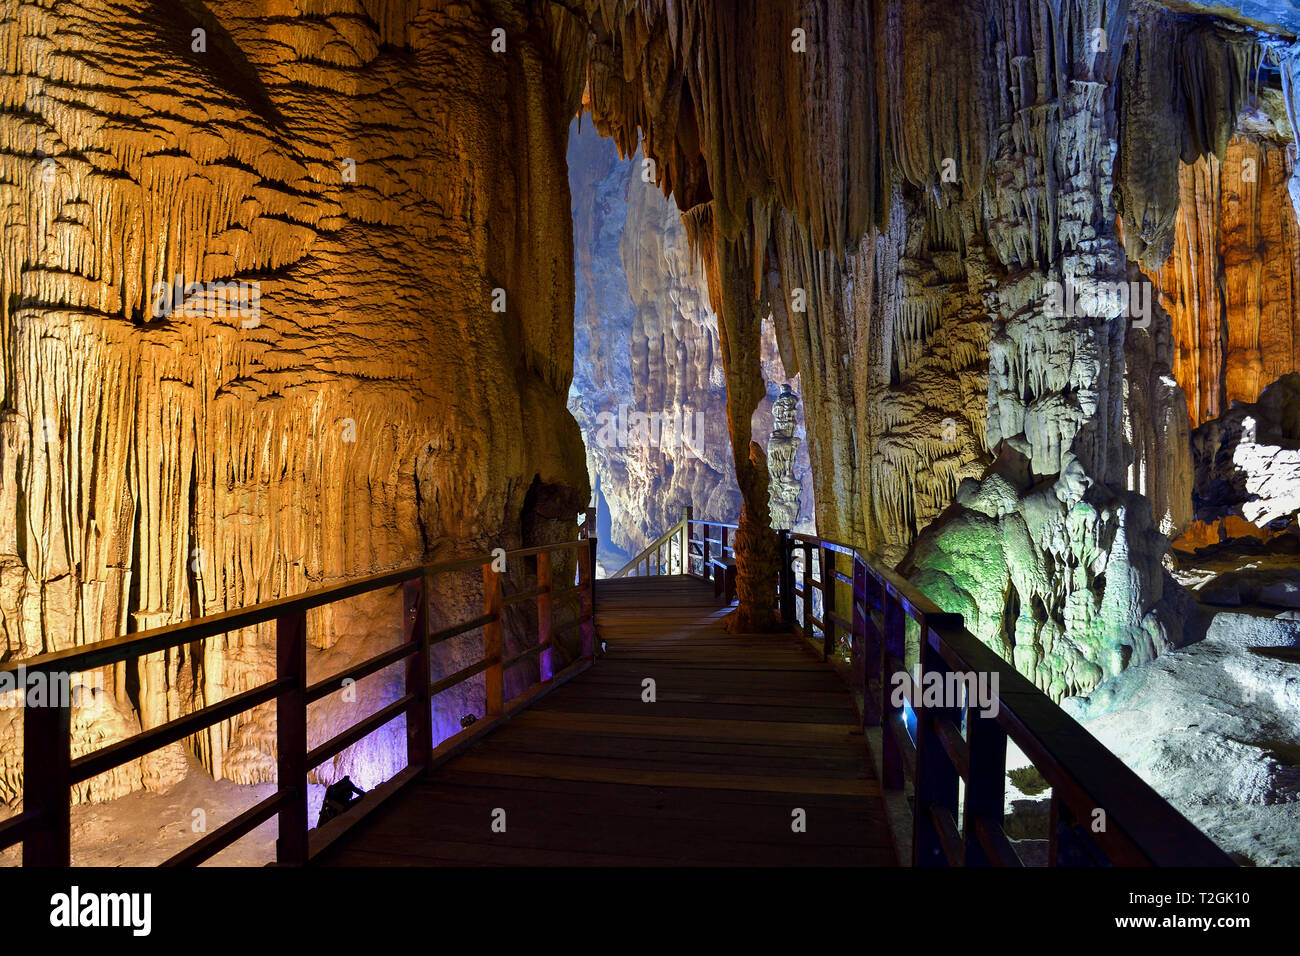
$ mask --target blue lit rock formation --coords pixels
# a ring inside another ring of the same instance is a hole
[[[586,119],[571,130],[568,159],[573,208],[575,263],[575,365],[570,407],[583,430],[592,487],[599,490],[601,564],[611,573],[681,518],[683,507],[692,506],[697,519],[733,522],[741,507],[726,427],[726,394],[716,315],[710,305],[701,265],[693,260],[678,208],[643,178],[644,158],[640,153],[621,161],[613,142],[598,135]],[[786,377],[769,325],[763,340],[762,369],[768,395],[755,412],[754,433],[765,446],[771,429],[772,401]],[[811,515],[811,480],[806,454],[795,454],[793,493]],[[651,416],[650,428],[637,415]]]

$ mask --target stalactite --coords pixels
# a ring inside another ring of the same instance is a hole
[[[1150,272],[1163,266],[1173,249],[1176,235],[1175,215],[1187,199],[1179,190],[1179,168],[1212,156],[1222,161],[1240,113],[1252,95],[1251,78],[1256,75],[1265,50],[1252,33],[1182,16],[1154,3],[1135,3],[1132,30],[1125,48],[1121,77],[1124,93],[1119,102],[1120,147],[1116,162],[1117,204],[1122,220],[1127,254]]]

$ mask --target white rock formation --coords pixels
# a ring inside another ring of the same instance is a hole
[[[1259,865],[1300,865],[1300,662],[1255,654],[1250,647],[1300,649],[1300,622],[1291,611],[1278,617],[1242,612],[1214,613],[1204,640],[1128,670],[1098,687],[1088,699],[1068,699],[1063,705],[1099,739],[1190,820],[1239,861]]]
[[[766,448],[770,481],[770,510],[772,527],[779,530],[795,530],[799,527],[801,484],[796,475],[796,458],[801,442],[797,435],[797,397],[789,385],[784,385],[772,408],[773,423]]]
[[[1257,403],[1235,402],[1224,414],[1201,425],[1191,434],[1195,467],[1195,503],[1197,519],[1208,524],[1233,515],[1256,527],[1283,527],[1294,522],[1300,510],[1300,374],[1289,373],[1264,389]]]

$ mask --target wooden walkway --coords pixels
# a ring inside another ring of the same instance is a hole
[[[597,582],[598,636],[608,651],[588,670],[398,795],[351,831],[318,862],[327,865],[896,865],[878,785],[868,764],[848,690],[831,669],[789,635],[728,635],[721,624],[724,613],[709,585],[683,576],[610,580]],[[643,702],[643,680],[654,679],[656,702]],[[506,832],[492,832],[496,810],[505,810]],[[806,832],[793,832],[796,809],[806,815]]]

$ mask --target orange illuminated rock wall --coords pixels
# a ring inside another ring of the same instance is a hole
[[[1174,251],[1167,262],[1153,273],[1161,304],[1172,316],[1175,347],[1173,371],[1187,398],[1189,417],[1193,427],[1222,414],[1232,401],[1256,401],[1265,386],[1300,366],[1300,323],[1297,319],[1297,220],[1288,187],[1294,163],[1284,145],[1238,138],[1232,141],[1222,162],[1210,154],[1180,168]]]
[[[417,561],[574,535],[574,516],[589,500],[580,433],[565,405],[573,364],[573,255],[564,155],[568,124],[580,101],[586,30],[561,9],[511,1],[470,8],[418,0],[323,0],[309,4],[238,0],[167,4],[144,0],[0,1],[0,659],[26,657],[235,608]],[[274,629],[267,625],[115,667],[92,704],[74,713],[77,752],[253,688],[275,675]],[[213,775],[253,783],[274,776],[273,708],[261,708],[188,741]],[[315,678],[394,636],[396,605],[351,606],[308,619]],[[175,751],[79,788],[78,798],[102,799],[142,785],[164,786],[186,767]],[[0,801],[22,788],[16,708],[0,709]],[[406,750],[402,741],[322,770],[324,781],[350,770],[372,787]],[[432,606],[433,627],[482,612],[473,582],[453,582]],[[178,277],[205,290],[193,308],[160,315],[156,285]],[[243,281],[259,288],[257,310],[216,309],[217,287]],[[457,729],[473,694],[438,698],[440,730]],[[435,678],[481,656],[481,642],[447,647]],[[312,709],[314,744],[333,728],[334,701]],[[388,691],[359,686],[357,709]]]
[[[1185,396],[1191,428],[1222,417],[1234,402],[1255,402],[1267,386],[1300,367],[1300,298],[1297,287],[1300,250],[1295,209],[1289,188],[1295,161],[1285,133],[1247,114],[1241,131],[1228,145],[1223,160],[1210,153],[1178,169],[1179,200],[1172,253],[1161,267],[1148,272],[1155,284],[1160,305],[1169,313],[1172,334],[1171,369]],[[1270,532],[1236,515],[1220,516],[1206,513],[1189,522],[1179,522],[1174,547],[1190,551],[1229,538],[1270,536]]]

